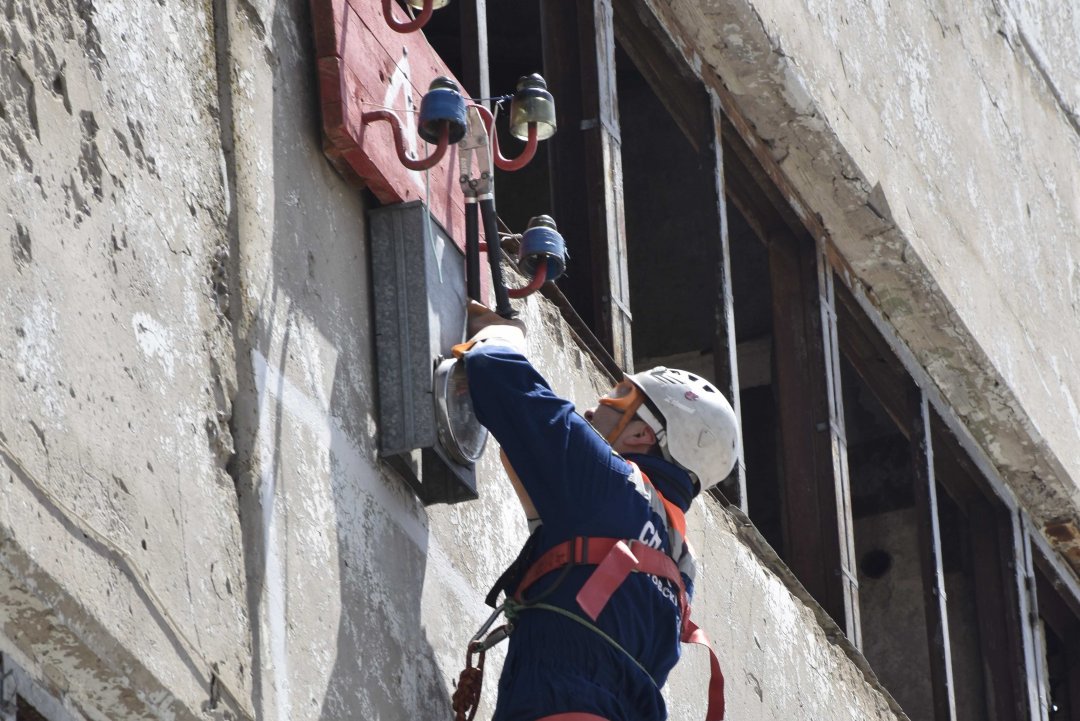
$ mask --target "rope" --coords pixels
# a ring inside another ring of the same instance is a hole
[[[630,660],[646,675],[659,691],[660,687],[653,678],[651,674],[637,658],[622,646],[613,638],[597,626],[576,614],[568,610],[544,603],[520,604],[508,602],[507,617],[512,618],[523,610],[537,609],[550,611],[570,619],[593,631]]]
[[[460,673],[456,689],[452,698],[452,707],[455,713],[455,721],[473,721],[478,709],[482,688],[483,672],[486,650],[481,647],[478,652],[478,662],[476,666],[472,666],[473,644],[470,644],[470,648],[467,654],[466,667]]]

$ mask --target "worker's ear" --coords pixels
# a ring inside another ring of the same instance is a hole
[[[628,426],[627,432],[624,436],[624,442],[632,452],[643,453],[647,452],[657,441],[655,433],[649,425],[641,420],[636,420]]]

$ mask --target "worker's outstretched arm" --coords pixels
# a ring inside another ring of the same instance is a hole
[[[520,480],[525,492],[546,525],[566,523],[572,525],[584,517],[593,517],[604,496],[611,492],[613,479],[626,478],[629,467],[574,409],[573,403],[557,396],[524,355],[524,326],[518,321],[506,321],[479,304],[472,304],[470,314],[475,342],[464,357],[473,405],[478,419],[497,439]]]

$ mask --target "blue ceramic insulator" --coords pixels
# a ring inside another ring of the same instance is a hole
[[[533,277],[541,260],[548,259],[546,278],[549,281],[557,279],[565,270],[567,257],[564,239],[556,229],[553,221],[546,216],[540,216],[530,221],[530,226],[522,236],[518,257],[518,266],[522,273],[529,277]]]
[[[428,143],[437,143],[442,132],[444,121],[449,123],[449,143],[454,144],[461,140],[466,130],[466,103],[456,84],[448,78],[440,76],[431,83],[429,90],[422,98],[420,107],[418,135]]]

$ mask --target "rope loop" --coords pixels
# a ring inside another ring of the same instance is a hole
[[[460,673],[456,689],[452,697],[452,708],[455,713],[455,721],[473,721],[477,711],[481,694],[483,678],[483,670],[486,653],[482,643],[475,642],[470,644],[466,660],[466,666]],[[473,665],[473,653],[477,654],[477,665]]]

